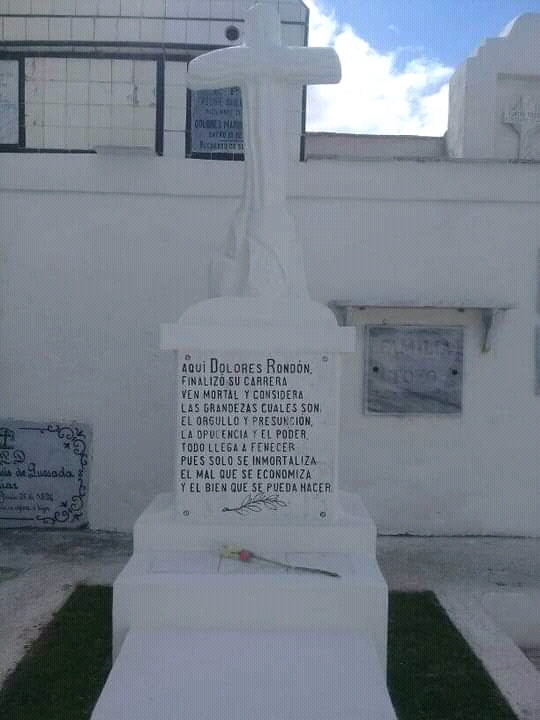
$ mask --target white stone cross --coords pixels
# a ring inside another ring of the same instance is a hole
[[[302,252],[296,237],[294,222],[286,209],[287,157],[286,99],[288,86],[339,82],[341,75],[340,62],[334,49],[326,48],[286,47],[281,45],[281,22],[273,2],[266,0],[255,4],[247,13],[243,45],[220,49],[197,57],[189,63],[187,81],[191,89],[214,89],[239,85],[242,93],[245,165],[243,198],[230,230],[220,286],[214,294],[225,295],[280,297],[308,297]]]
[[[519,133],[519,140],[518,159],[525,160],[535,160],[540,159],[540,135],[537,134],[540,130],[540,111],[538,111],[532,98],[527,96],[521,96],[517,105],[503,114],[503,122],[512,126],[515,131]]]

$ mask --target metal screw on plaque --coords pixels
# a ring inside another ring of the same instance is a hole
[[[323,518],[327,517],[326,516],[326,512],[325,511],[321,511],[320,513],[320,517]]]
[[[185,359],[186,361],[190,361],[191,359],[191,355],[187,354],[186,356],[185,354]]]
[[[225,33],[226,38],[231,42],[237,41],[239,39],[240,33],[239,29],[235,26],[231,25],[226,28]]]

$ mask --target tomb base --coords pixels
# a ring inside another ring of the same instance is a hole
[[[355,337],[351,328],[340,328],[329,309],[312,301],[222,298],[193,305],[176,324],[162,326],[162,348],[177,351],[178,387],[176,493],[159,494],[134,525],[134,554],[113,585],[113,669],[92,720],[160,718],[255,718],[262,720],[300,720],[309,718],[354,720],[396,720],[385,688],[388,592],[375,558],[376,527],[357,496],[339,491],[339,434],[340,354],[354,351]],[[256,556],[249,563],[223,557],[223,547],[233,545],[294,568],[268,563]],[[338,573],[338,577],[305,571],[307,567]]]
[[[130,630],[92,716],[92,720],[170,720],[203,718],[207,720],[237,720],[242,717],[264,720],[396,720],[373,645],[366,634],[336,631],[276,631]]]
[[[385,685],[387,630],[387,587],[375,559],[376,528],[357,495],[338,491],[335,525],[264,526],[207,524],[186,526],[178,522],[172,494],[159,494],[134,525],[134,555],[115,582],[113,606],[114,664],[91,720],[144,720],[159,716],[162,720],[253,717],[262,720],[334,720],[397,720]],[[339,578],[286,569],[255,560],[246,563],[220,557],[223,544],[238,544],[275,560],[337,572]]]
[[[375,560],[375,526],[360,501],[351,494],[338,492],[338,497],[347,498],[347,508],[356,510],[355,514],[340,513],[342,522],[333,525],[265,526],[246,526],[214,525],[186,527],[174,519],[175,511],[170,509],[173,495],[165,494],[158,496],[137,521],[134,530],[134,555],[114,583],[113,620],[113,653],[116,658],[128,630],[170,629],[273,630],[337,630],[366,633],[375,647],[381,669],[386,669],[387,612],[387,587]],[[249,563],[220,558],[223,545],[239,545],[271,559],[299,566],[319,568],[339,573],[339,578],[299,571],[292,571],[256,560]]]
[[[375,524],[356,493],[349,493],[337,490],[337,522],[330,524],[286,523],[280,524],[276,517],[276,524],[259,525],[257,515],[250,523],[246,518],[242,524],[222,523],[206,523],[188,524],[179,520],[174,506],[174,493],[163,493],[158,495],[136,521],[133,532],[134,553],[173,552],[203,550],[220,552],[224,544],[234,544],[248,547],[254,552],[266,553],[291,551],[302,552],[336,552],[364,554],[375,559],[376,529]],[[347,513],[341,508],[348,508]]]

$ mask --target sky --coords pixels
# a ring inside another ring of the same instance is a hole
[[[307,129],[314,132],[331,132],[442,136],[447,129],[448,97],[448,81],[455,69],[481,45],[486,38],[498,36],[514,17],[527,12],[540,12],[540,0],[304,0],[310,11],[309,44],[313,46],[333,46],[336,50],[342,63],[342,81],[337,85],[313,86],[308,90]]]

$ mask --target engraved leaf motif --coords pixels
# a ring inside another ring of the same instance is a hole
[[[222,512],[234,512],[240,515],[244,515],[249,512],[260,512],[265,508],[274,510],[277,510],[281,507],[287,507],[287,503],[285,501],[281,500],[278,494],[267,495],[262,492],[254,494],[250,493],[244,497],[240,505],[236,507],[230,508],[226,507],[222,508]]]

